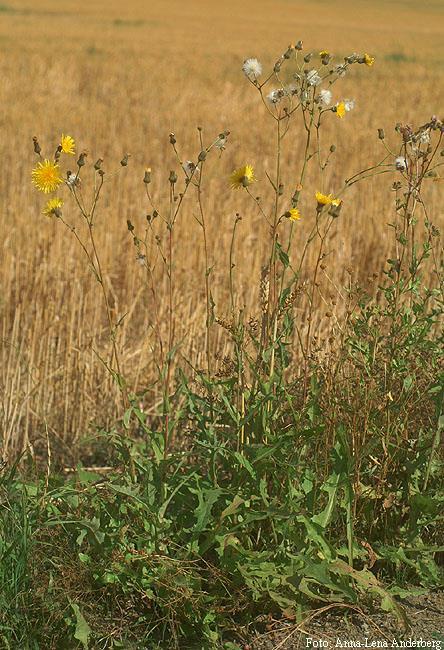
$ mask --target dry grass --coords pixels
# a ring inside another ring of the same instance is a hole
[[[271,128],[264,111],[239,70],[245,56],[258,56],[267,64],[290,42],[303,38],[308,49],[329,49],[340,57],[354,50],[374,52],[378,63],[370,70],[358,66],[344,82],[344,93],[357,99],[357,108],[347,121],[333,120],[324,144],[336,143],[339,153],[327,173],[328,186],[339,187],[346,177],[380,156],[375,129],[384,127],[389,135],[396,121],[423,123],[439,109],[444,78],[440,50],[444,29],[444,8],[440,0],[365,2],[259,0],[255,4],[238,2],[135,0],[99,0],[87,3],[12,1],[0,4],[0,37],[2,46],[0,99],[2,227],[0,387],[2,391],[1,426],[5,457],[25,448],[45,446],[48,431],[54,449],[68,459],[75,454],[75,443],[94,423],[107,424],[120,404],[118,393],[92,350],[107,347],[105,315],[96,285],[77,248],[57,222],[41,216],[41,197],[31,188],[29,172],[34,161],[31,138],[37,134],[44,148],[52,152],[61,131],[71,133],[94,160],[102,155],[107,171],[116,168],[124,152],[132,152],[131,165],[107,189],[99,214],[97,232],[114,316],[128,314],[118,336],[126,373],[137,391],[154,380],[152,302],[125,226],[128,217],[141,229],[148,208],[141,181],[145,165],[152,166],[154,195],[160,203],[167,198],[169,169],[175,164],[167,134],[174,130],[184,158],[195,158],[200,148],[195,125],[202,125],[208,140],[225,128],[231,131],[230,145],[220,160],[209,161],[212,177],[204,198],[209,230],[212,290],[218,315],[227,314],[229,241],[235,212],[242,216],[235,252],[237,293],[248,314],[257,314],[260,270],[266,256],[267,230],[250,200],[228,188],[226,177],[234,167],[247,161],[253,163],[261,180],[272,165]],[[391,241],[386,223],[391,219],[390,178],[353,187],[338,223],[338,235],[329,243],[328,276],[335,284],[343,282],[348,265],[362,282],[380,267],[389,253]],[[176,337],[197,366],[204,366],[204,263],[200,229],[193,217],[197,207],[190,198],[181,217],[178,233],[176,303]],[[295,183],[291,173],[302,154],[300,134],[293,129],[284,161],[287,187]],[[437,183],[430,189],[429,206],[436,224],[442,219]],[[224,353],[224,332],[213,327],[213,352]],[[327,303],[334,289],[325,275],[321,291]],[[158,265],[158,295],[162,297],[165,280]],[[316,189],[317,178],[308,178],[305,187]],[[308,210],[310,189],[300,211]],[[300,223],[301,241],[309,225]]]

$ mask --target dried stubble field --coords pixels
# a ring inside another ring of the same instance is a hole
[[[119,395],[92,349],[106,350],[107,342],[105,316],[97,287],[74,242],[57,222],[41,215],[41,197],[30,185],[30,170],[34,162],[31,136],[38,135],[44,153],[52,154],[62,131],[75,137],[79,150],[86,147],[91,162],[101,155],[106,171],[117,170],[123,153],[131,152],[130,166],[108,183],[100,207],[96,229],[115,318],[128,314],[118,333],[125,373],[135,390],[148,385],[154,377],[152,303],[126,227],[128,217],[141,230],[148,209],[142,181],[145,166],[153,168],[153,194],[160,204],[168,198],[168,172],[175,164],[167,134],[175,131],[182,158],[195,159],[200,148],[196,126],[202,124],[207,142],[225,128],[231,131],[228,149],[208,162],[210,180],[204,196],[209,231],[212,292],[219,317],[228,313],[228,251],[235,212],[242,214],[235,251],[236,292],[248,315],[257,315],[260,271],[267,254],[267,228],[248,196],[231,190],[226,179],[234,167],[250,162],[258,175],[257,193],[266,197],[265,171],[273,166],[272,125],[240,68],[245,57],[256,56],[268,65],[292,42],[303,38],[306,50],[329,49],[340,58],[354,51],[369,51],[377,57],[374,67],[356,66],[342,82],[342,96],[355,98],[357,108],[343,121],[332,118],[323,145],[339,147],[334,162],[327,168],[326,189],[336,191],[348,176],[383,156],[376,129],[383,126],[389,135],[397,121],[421,124],[442,107],[444,6],[441,0],[364,2],[261,0],[255,3],[162,0],[94,0],[90,2],[11,0],[0,4],[0,60],[1,236],[1,343],[0,372],[3,454],[10,457],[17,450],[42,447],[46,426],[56,452],[69,462],[75,459],[76,441],[95,424],[104,425],[115,413]],[[349,189],[335,236],[329,243],[327,270],[321,282],[317,326],[323,332],[323,316],[336,284],[347,282],[347,266],[364,285],[368,275],[379,271],[392,246],[388,222],[392,219],[391,176],[386,175]],[[176,233],[176,338],[197,366],[204,364],[204,258],[194,199],[188,199]],[[286,187],[294,186],[292,175],[302,156],[302,135],[294,127],[288,138],[283,163]],[[310,206],[318,181],[315,174],[307,178],[300,211],[308,217],[297,224],[301,242],[310,225]],[[443,220],[437,183],[429,185],[429,208],[436,224]],[[224,330],[213,328],[213,353],[224,354]],[[158,293],[166,316],[165,276],[158,264]],[[73,222],[76,214],[66,209],[65,216]],[[304,321],[303,304],[295,306]]]

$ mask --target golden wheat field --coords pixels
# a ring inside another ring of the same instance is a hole
[[[228,178],[233,169],[250,162],[259,180],[255,191],[266,198],[266,173],[273,167],[272,129],[266,111],[241,72],[243,59],[256,56],[269,67],[290,43],[303,39],[305,51],[331,50],[339,61],[350,52],[369,52],[377,58],[373,67],[356,66],[341,83],[345,96],[355,99],[357,108],[344,120],[331,119],[323,137],[326,148],[335,143],[338,151],[326,171],[326,187],[335,192],[347,177],[382,158],[377,128],[384,128],[390,141],[396,122],[420,125],[442,110],[444,13],[443,0],[341,0],[258,0],[254,3],[206,0],[95,0],[74,2],[49,0],[6,0],[0,4],[0,71],[1,225],[0,370],[2,451],[5,458],[28,448],[37,454],[50,436],[54,453],[73,463],[76,458],[76,443],[86,434],[110,422],[120,406],[119,391],[96,355],[109,351],[105,314],[98,288],[74,238],[55,220],[42,215],[42,198],[32,185],[30,172],[36,161],[31,138],[37,135],[44,153],[53,154],[62,133],[70,133],[91,164],[101,156],[107,176],[95,226],[112,316],[116,321],[125,315],[116,335],[124,371],[132,391],[148,388],[147,404],[156,409],[156,353],[153,331],[153,299],[127,228],[127,218],[143,233],[149,208],[142,180],[147,167],[152,168],[152,195],[159,206],[168,202],[168,174],[178,166],[168,138],[174,132],[182,159],[196,159],[200,149],[198,125],[207,143],[225,129],[231,131],[226,150],[208,160],[203,204],[206,213],[211,290],[216,317],[225,318],[229,311],[229,252],[235,213],[241,215],[233,254],[236,301],[248,318],[258,315],[260,276],[268,251],[268,227],[247,195],[230,189]],[[329,241],[326,268],[320,280],[316,325],[322,337],[326,311],[338,309],[337,290],[351,275],[365,285],[368,277],[379,273],[391,250],[392,176],[387,174],[354,186],[348,191],[334,237]],[[205,259],[195,199],[186,197],[175,235],[174,324],[181,352],[198,368],[205,364]],[[283,152],[283,185],[295,186],[294,172],[303,154],[303,140],[297,124],[292,127]],[[428,210],[437,226],[443,223],[442,183],[427,186]],[[166,278],[160,262],[154,269],[161,327],[167,321]],[[211,354],[214,359],[226,353],[225,331],[215,323],[211,328]],[[313,172],[305,180],[300,212],[307,213],[319,180]],[[292,244],[296,250],[311,225],[302,218]],[[74,224],[77,213],[67,205],[63,215]],[[297,317],[304,321],[303,303],[295,307]],[[125,153],[131,154],[127,168],[119,168]],[[157,234],[162,242],[167,232],[158,223]]]

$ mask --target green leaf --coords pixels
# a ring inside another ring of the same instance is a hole
[[[77,604],[71,602],[71,606],[74,612],[76,619],[76,627],[74,635],[74,638],[81,642],[83,646],[84,650],[88,650],[88,643],[89,637],[91,633],[91,629],[82,614]]]

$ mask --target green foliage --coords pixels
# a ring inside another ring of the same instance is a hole
[[[443,423],[442,331],[435,329],[441,317],[439,303],[417,285],[403,288],[411,299],[395,305],[395,284],[388,282],[378,303],[362,294],[343,346],[327,369],[314,368],[304,403],[302,382],[286,376],[285,322],[277,336],[275,373],[267,381],[260,377],[242,396],[236,376],[209,381],[203,374],[190,379],[182,371],[169,409],[176,428],[182,429],[186,448],[164,457],[162,421],[151,421],[133,399],[119,426],[126,431],[136,422],[141,438],[130,447],[119,433],[107,435],[116,469],[105,475],[81,469],[67,481],[52,476],[47,486],[41,481],[22,481],[11,470],[2,477],[2,498],[6,506],[0,537],[2,584],[1,630],[5,647],[42,648],[51,646],[92,648],[117,647],[234,647],[242,643],[241,626],[264,612],[293,618],[301,608],[324,603],[355,603],[374,598],[406,626],[406,618],[399,600],[406,582],[427,588],[443,585],[442,569],[437,561],[442,551],[443,476],[439,440]],[[129,454],[136,472],[130,472]]]

